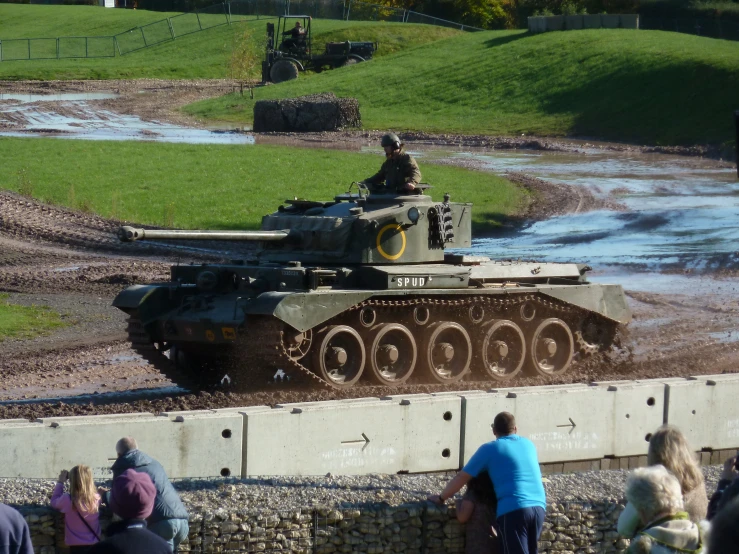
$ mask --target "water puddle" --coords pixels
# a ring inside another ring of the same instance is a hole
[[[150,400],[162,397],[182,395],[189,391],[175,386],[157,388],[144,388],[125,391],[106,392],[100,393],[96,392],[80,393],[81,387],[76,387],[67,391],[63,391],[53,396],[47,396],[41,397],[41,395],[48,392],[48,388],[38,387],[33,388],[29,387],[13,389],[13,398],[8,398],[0,401],[0,406],[24,404],[42,404],[63,402],[67,404],[88,404],[92,402],[97,404],[108,403],[124,403],[144,399]],[[33,396],[33,398],[23,398],[23,396]],[[93,385],[86,388],[94,388]]]
[[[118,98],[121,95],[110,92],[94,92],[72,93],[32,94],[34,93],[4,93],[0,92],[0,101],[4,101],[13,100],[25,103],[40,102],[83,101],[88,101],[112,99]]]
[[[145,121],[136,116],[117,113],[109,110],[96,108],[83,100],[66,100],[50,107],[33,99],[20,104],[0,105],[0,136],[17,137],[50,137],[72,139],[103,140],[130,140],[198,144],[254,144],[254,137],[240,132],[189,128],[155,121]],[[30,97],[43,95],[14,95]]]
[[[603,210],[571,214],[529,224],[511,235],[474,239],[472,250],[476,254],[499,258],[519,258],[552,261],[576,261],[593,265],[630,266],[656,271],[678,268],[699,271],[739,267],[739,183],[734,169],[720,167],[712,161],[673,156],[607,152],[571,153],[536,152],[446,152],[420,149],[419,154],[428,160],[478,168],[497,173],[521,172],[550,181],[577,185],[586,188],[596,197],[614,199],[629,211]]]

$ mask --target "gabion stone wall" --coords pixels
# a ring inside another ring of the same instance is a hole
[[[339,130],[348,127],[361,127],[361,119],[358,100],[351,98],[338,98],[332,92],[289,99],[277,100],[261,100],[256,102],[254,106],[254,123],[253,128],[255,132],[314,132]]]
[[[189,541],[180,546],[181,551],[196,554],[276,553],[323,554],[359,552],[369,554],[393,553],[408,554],[463,554],[465,545],[464,527],[456,521],[453,507],[439,507],[426,503],[409,503],[396,506],[373,504],[349,507],[320,507],[278,512],[265,508],[247,507],[237,511],[220,510],[212,513],[195,513],[191,515]],[[615,499],[605,499],[597,502],[557,501],[549,504],[540,544],[540,551],[549,554],[573,554],[624,553],[629,543],[616,535],[616,522],[624,505]],[[29,525],[36,554],[65,553],[63,517],[48,508],[20,508]],[[103,512],[103,528],[109,523],[110,515]]]

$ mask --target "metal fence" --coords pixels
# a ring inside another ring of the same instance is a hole
[[[181,14],[130,29],[112,36],[0,39],[0,62],[27,60],[112,57],[129,53],[174,40],[179,37],[217,27],[256,18],[295,14],[308,15],[316,18],[350,20],[385,21],[434,25],[454,28],[466,31],[477,31],[481,29],[411,11],[353,0],[232,0],[192,12]]]
[[[733,21],[717,19],[705,19],[683,18],[640,17],[640,29],[660,30],[691,34],[721,39],[734,40],[739,40],[739,23]]]

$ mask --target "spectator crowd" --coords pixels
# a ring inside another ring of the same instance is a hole
[[[635,469],[627,478],[625,492],[627,503],[618,520],[618,534],[630,541],[628,554],[739,554],[739,459],[734,456],[725,462],[719,483],[709,500],[702,472],[695,455],[683,434],[676,427],[667,425],[659,428],[650,438],[646,467]],[[133,437],[123,437],[116,445],[117,458],[112,466],[113,478],[111,489],[96,488],[90,468],[84,465],[61,471],[51,497],[51,507],[65,515],[65,542],[71,553],[101,554],[166,553],[177,552],[179,544],[188,537],[188,514],[161,464],[140,450]],[[513,415],[504,411],[495,417],[491,426],[495,440],[482,445],[440,493],[429,496],[429,501],[443,506],[464,487],[466,492],[456,501],[456,519],[465,524],[466,552],[478,554],[537,554],[546,511],[546,495],[536,449],[531,441],[520,435]],[[34,551],[28,527],[20,512],[0,503],[0,554],[30,554]],[[100,505],[107,505],[114,515],[114,521],[102,532],[99,519]]]

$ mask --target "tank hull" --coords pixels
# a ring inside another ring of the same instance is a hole
[[[470,264],[438,264],[323,268],[250,265],[173,267],[173,284],[130,287],[119,294],[113,304],[131,315],[135,331],[131,339],[136,348],[146,350],[148,359],[174,380],[189,387],[212,387],[225,382],[245,389],[265,380],[279,369],[292,370],[321,386],[346,387],[365,381],[392,387],[407,382],[450,383],[463,379],[506,381],[525,371],[546,378],[566,372],[581,359],[612,347],[618,326],[630,322],[631,316],[621,285],[590,284],[582,279],[582,267],[575,264],[547,264],[483,261]],[[210,294],[182,281],[195,281],[206,272],[219,273],[214,282],[222,283],[224,271],[235,290]],[[276,281],[282,290],[259,291],[259,279]]]

